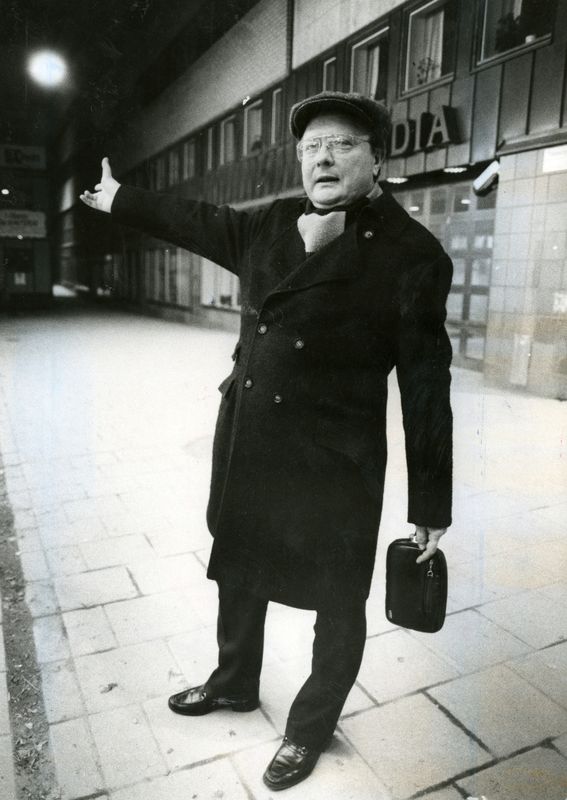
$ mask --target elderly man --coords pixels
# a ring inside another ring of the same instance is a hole
[[[433,554],[450,521],[451,477],[450,345],[444,328],[445,304],[451,281],[451,262],[435,238],[409,216],[377,183],[391,125],[382,105],[361,95],[325,92],[294,105],[290,118],[307,198],[279,200],[251,214],[118,185],[105,158],[101,183],[80,197],[88,206],[110,212],[116,220],[207,257],[240,277],[242,297],[241,326],[232,372],[219,386],[222,396],[215,436],[208,523],[214,539],[207,576],[219,583],[218,665],[206,682],[169,698],[173,712],[195,716],[222,709],[244,712],[257,708],[267,601],[317,611],[311,673],[290,708],[284,740],[264,773],[264,781],[274,791],[296,784],[309,775],[330,740],[360,666],[366,637],[365,605],[371,582],[381,510],[386,460],[386,411],[388,374],[395,366],[402,400],[408,472],[408,522],[415,524],[422,562]]]

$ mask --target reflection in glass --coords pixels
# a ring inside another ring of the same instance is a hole
[[[472,285],[481,286],[489,286],[490,270],[490,259],[486,258],[474,258],[472,264],[472,268],[471,281]]]
[[[488,295],[478,295],[474,294],[470,297],[469,320],[476,322],[482,323],[486,322],[488,309]]]
[[[461,284],[461,285],[465,283],[465,277],[466,263],[465,259],[461,258],[453,258],[453,278],[452,280],[453,284]]]
[[[455,292],[451,291],[447,299],[447,315],[449,319],[458,320],[462,319],[463,313],[463,296],[462,292]]]

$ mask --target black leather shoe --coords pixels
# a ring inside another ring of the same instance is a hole
[[[207,694],[204,685],[200,685],[173,695],[168,699],[168,706],[173,712],[184,715],[197,716],[206,714],[219,709],[227,708],[237,712],[246,712],[255,710],[259,705],[258,697],[250,697],[233,698],[218,696],[211,696]]]
[[[285,737],[263,776],[263,781],[269,788],[275,791],[288,788],[304,780],[313,770],[324,747],[318,749],[297,745]]]

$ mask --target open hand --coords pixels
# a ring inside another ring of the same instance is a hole
[[[102,166],[102,175],[100,183],[96,184],[94,194],[86,189],[80,196],[81,201],[90,207],[103,212],[110,213],[113,200],[120,184],[113,178],[108,158],[104,157],[101,162]]]
[[[418,545],[423,552],[417,559],[416,563],[422,563],[432,557],[437,550],[440,538],[446,533],[447,528],[433,528],[416,525],[415,534],[416,540]]]

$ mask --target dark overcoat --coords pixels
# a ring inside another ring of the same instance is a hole
[[[368,204],[339,238],[307,258],[296,224],[305,207],[305,200],[280,200],[259,211],[249,213],[122,186],[111,208],[116,220],[203,255],[239,276],[241,284],[241,326],[232,372],[219,386],[222,396],[214,442],[208,522],[214,541],[207,576],[243,585],[266,598],[302,608],[316,608],[332,599],[346,602],[368,596],[376,549],[386,462],[387,375],[396,367],[402,402],[408,473],[408,522],[442,528],[451,523],[451,413],[449,399],[451,346],[444,328],[445,304],[451,281],[452,264],[437,240],[387,193]]]

